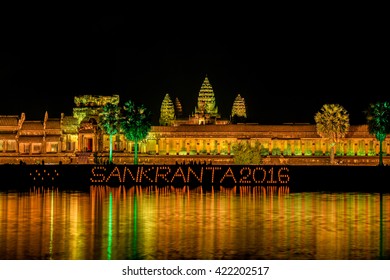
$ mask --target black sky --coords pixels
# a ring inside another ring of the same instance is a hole
[[[239,93],[247,102],[249,120],[264,124],[277,124],[289,122],[314,123],[314,114],[326,103],[337,103],[345,107],[350,114],[351,124],[365,124],[364,111],[370,102],[389,99],[388,81],[388,48],[387,37],[381,19],[347,18],[322,18],[318,21],[315,16],[301,20],[280,22],[277,18],[266,21],[256,21],[226,25],[214,23],[200,24],[190,28],[182,27],[179,21],[161,24],[157,22],[149,26],[147,21],[133,21],[130,15],[95,15],[75,14],[71,17],[60,15],[30,16],[8,22],[6,30],[2,35],[3,47],[0,51],[0,90],[2,98],[0,105],[0,115],[19,115],[25,111],[27,119],[42,119],[46,110],[50,117],[59,117],[61,112],[71,116],[74,96],[86,94],[99,95],[119,94],[121,103],[131,99],[146,106],[152,111],[154,124],[157,124],[160,107],[165,94],[180,98],[186,116],[193,112],[201,85],[206,75],[213,86],[217,104],[223,117],[228,118],[235,96]]]

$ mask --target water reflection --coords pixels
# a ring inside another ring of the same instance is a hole
[[[27,192],[0,192],[0,259],[7,259],[205,259],[388,259],[390,255],[390,195],[373,193],[324,193],[316,192],[290,193],[288,187],[256,187],[210,188],[206,191],[200,186],[196,188],[185,187],[181,188],[152,186],[116,187],[91,186],[89,192],[62,191],[57,188],[34,188]]]

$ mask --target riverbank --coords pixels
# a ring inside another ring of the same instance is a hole
[[[150,165],[93,165],[85,164],[83,165],[0,165],[0,172],[1,181],[0,190],[4,190],[37,187],[57,187],[66,189],[83,190],[88,189],[91,185],[126,186],[140,185],[145,186],[172,186],[176,187],[189,186],[201,186],[207,189],[213,187],[255,186],[283,188],[288,188],[290,192],[315,191],[346,192],[390,192],[389,180],[390,166],[345,166],[341,165],[331,166],[301,166],[279,165],[222,165],[200,164]]]

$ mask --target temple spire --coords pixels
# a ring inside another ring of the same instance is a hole
[[[237,116],[238,117],[242,117],[246,118],[247,116],[245,100],[240,94],[238,94],[235,99],[233,103],[231,117],[233,117]]]
[[[199,92],[197,107],[195,109],[195,113],[206,114],[210,114],[211,117],[215,117],[219,116],[218,113],[218,107],[216,106],[216,102],[213,89],[209,81],[207,74],[206,74],[205,78],[202,84],[201,88]]]
[[[177,96],[175,99],[175,104],[174,102],[175,108],[175,113],[177,118],[181,118],[183,115],[183,111],[182,106]]]
[[[166,93],[161,105],[160,116],[159,121],[160,125],[164,126],[171,125],[172,123],[175,119],[175,108],[173,103],[168,93]]]

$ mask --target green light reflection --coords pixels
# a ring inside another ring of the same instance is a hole
[[[137,197],[138,196],[134,195],[134,199],[133,214],[133,232],[132,249],[132,259],[135,259],[137,255],[137,215],[138,217],[137,208]]]
[[[107,259],[110,260],[112,256],[112,205],[113,203],[112,192],[110,192],[109,197],[109,209],[108,216],[108,239],[107,244]]]

